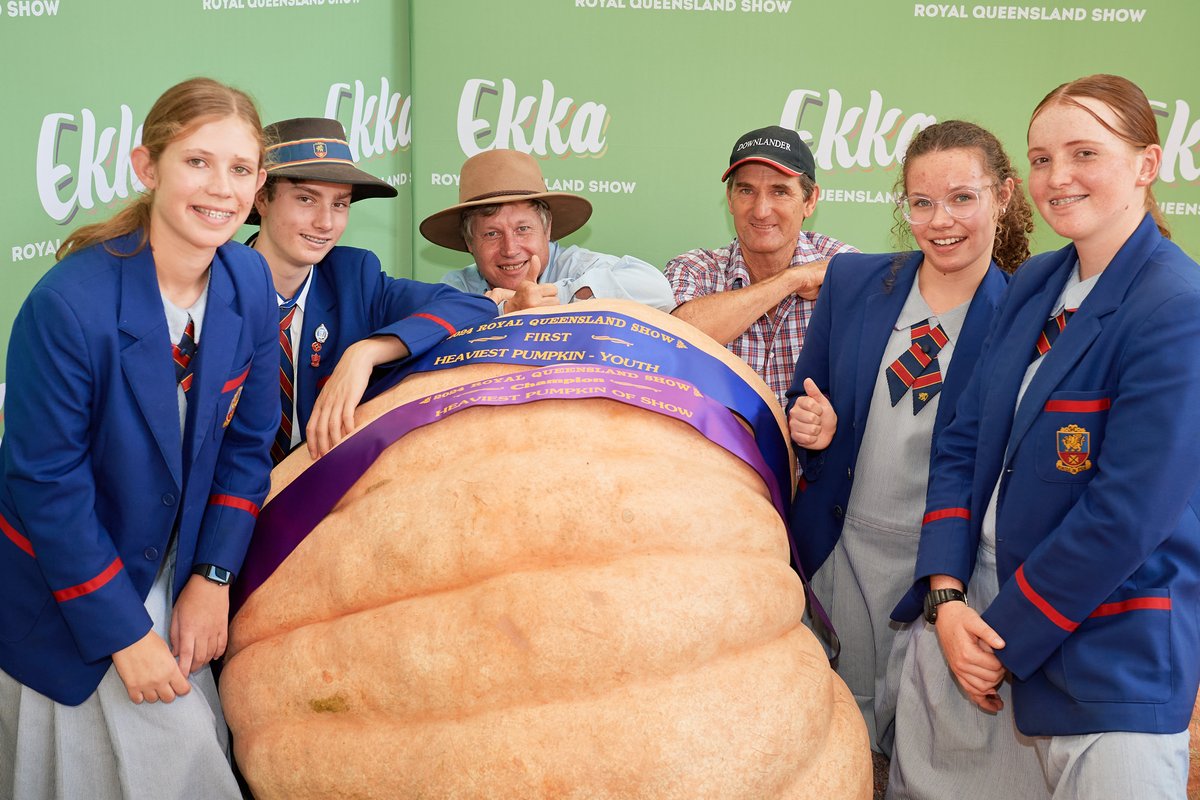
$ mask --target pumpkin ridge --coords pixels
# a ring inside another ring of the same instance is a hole
[[[389,499],[374,493],[346,501],[313,531],[281,567],[276,587],[261,586],[238,614],[240,624],[230,643],[235,654],[246,637],[257,638],[279,628],[293,628],[322,617],[319,610],[305,610],[311,603],[366,608],[373,598],[390,592],[417,593],[472,580],[479,575],[523,563],[514,551],[494,560],[486,555],[489,540],[503,540],[510,526],[487,516],[477,498],[452,489],[446,493],[450,502],[445,509],[428,509],[406,501],[409,495]],[[555,558],[581,542],[593,552],[628,551],[668,537],[688,543],[682,549],[716,550],[718,546],[772,550],[785,559],[787,551],[782,523],[775,513],[756,474],[746,467],[743,474],[759,482],[752,507],[688,497],[656,502],[656,487],[627,475],[619,479],[609,492],[612,499],[590,522],[605,523],[610,535],[597,537],[586,529],[587,520],[570,507],[543,521],[551,533],[542,534],[528,550],[532,559]],[[424,532],[435,519],[457,518],[464,540],[459,557],[438,559],[443,566],[461,562],[468,565],[457,573],[440,577],[432,573],[418,575],[409,589],[388,576],[413,575],[411,564],[388,562],[399,549],[422,555],[441,545]],[[289,574],[302,571],[306,558],[322,565],[308,580],[316,590],[298,602],[286,588]],[[374,587],[362,588],[359,601],[351,600],[363,578],[361,565],[374,563],[386,568]],[[277,611],[267,630],[260,630],[256,612],[275,594]],[[375,523],[362,524],[355,519],[389,519],[399,532],[384,534]],[[737,515],[716,529],[706,519],[723,510]],[[620,510],[627,506],[643,508],[626,522]],[[729,460],[726,453],[700,438],[720,459]],[[448,478],[457,486],[473,484],[455,476]],[[496,491],[493,502],[502,503],[503,491]],[[688,505],[697,512],[691,517],[682,514]],[[689,430],[683,441],[699,437]],[[491,567],[473,566],[492,559]],[[632,408],[637,417],[650,416]],[[435,484],[439,474],[426,476]],[[659,469],[652,463],[642,469]],[[421,497],[413,488],[414,501]]]
[[[458,698],[458,707],[486,707],[502,697],[513,703],[530,695],[527,684],[558,695],[585,696],[617,686],[698,668],[726,652],[741,652],[786,634],[798,625],[804,602],[798,580],[787,565],[762,559],[666,555],[633,558],[609,565],[580,565],[562,569],[509,574],[456,591],[457,597],[424,596],[358,612],[254,643],[243,651],[245,664],[269,671],[277,653],[304,651],[321,670],[290,667],[268,691],[246,700],[252,707],[276,705],[303,712],[309,699],[339,692],[357,709],[374,708],[380,702],[397,714],[425,715],[428,709],[409,697]],[[504,659],[513,670],[502,679],[464,679],[451,687],[443,678],[468,666],[440,655],[446,651],[469,653],[482,664]],[[354,672],[352,659],[389,662],[392,670],[382,679]],[[677,597],[677,587],[694,583],[718,567],[731,577],[711,580],[708,590]],[[659,638],[658,655],[648,655],[640,642],[660,624],[671,628]],[[628,597],[634,596],[662,608],[656,619],[642,622],[645,612]],[[525,597],[560,592],[558,605],[521,604]],[[344,640],[356,638],[358,631],[379,633],[350,654]],[[773,595],[744,595],[748,588],[774,587]],[[577,656],[579,651],[598,650],[600,655],[588,661]],[[517,665],[509,643],[515,643],[523,666]],[[527,636],[526,644],[517,643],[513,632]],[[627,666],[635,654],[640,657],[637,668]],[[563,587],[580,587],[563,595]]]
[[[325,714],[310,745],[298,749],[288,724],[272,725],[249,740],[235,739],[239,763],[269,760],[279,773],[295,773],[284,765],[298,763],[316,765],[303,775],[280,774],[276,794],[262,793],[252,780],[252,789],[260,800],[283,797],[293,800],[333,796],[352,781],[340,754],[353,749],[373,754],[357,784],[376,788],[364,797],[502,797],[655,798],[659,800],[705,797],[752,800],[767,797],[838,797],[840,792],[813,793],[813,786],[831,782],[821,777],[830,762],[807,757],[831,745],[854,719],[803,714],[803,709],[830,693],[833,675],[826,668],[814,681],[796,677],[825,659],[807,629],[799,628],[755,652],[723,659],[711,669],[664,677],[661,681],[579,701],[564,701],[525,708],[501,709],[477,717],[399,724],[382,716],[366,716],[357,721]],[[749,689],[784,727],[769,730],[732,700]],[[534,744],[517,754],[508,748],[513,736],[534,731]],[[792,757],[797,741],[804,742],[805,764],[797,764]],[[731,756],[749,773],[748,785],[737,785],[748,776],[732,769]],[[620,725],[627,735],[611,741],[605,733]],[[764,665],[767,655],[783,655],[782,663]],[[802,794],[784,794],[788,786],[804,786]],[[758,678],[746,686],[737,679],[749,673]],[[716,717],[703,713],[709,709],[721,709]],[[689,742],[698,749],[679,746],[678,741]]]

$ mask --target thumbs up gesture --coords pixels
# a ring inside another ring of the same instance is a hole
[[[810,450],[822,450],[828,447],[836,431],[837,417],[828,399],[818,388],[811,378],[804,379],[805,396],[798,397],[790,412],[788,420],[790,437],[795,444]]]

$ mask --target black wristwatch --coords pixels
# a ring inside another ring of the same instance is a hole
[[[924,604],[924,618],[930,624],[936,624],[938,606],[945,602],[958,601],[966,603],[966,595],[963,591],[948,588],[930,590],[925,597]]]
[[[229,570],[210,564],[196,564],[192,570],[192,574],[201,576],[213,583],[223,586],[228,586],[232,581],[234,576]]]

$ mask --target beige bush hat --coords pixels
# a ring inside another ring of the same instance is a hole
[[[537,158],[515,150],[496,149],[483,152],[470,158],[463,164],[460,175],[458,204],[429,216],[419,226],[420,233],[431,242],[454,250],[467,251],[468,247],[461,234],[461,212],[468,208],[486,205],[541,200],[547,204],[552,214],[552,236],[558,240],[581,228],[591,216],[592,206],[585,198],[567,193],[547,191]]]

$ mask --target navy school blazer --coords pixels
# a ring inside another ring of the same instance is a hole
[[[882,368],[882,357],[894,325],[908,297],[924,254],[918,250],[907,254],[840,254],[832,258],[811,318],[788,397],[787,412],[804,393],[803,379],[811,377],[830,401],[838,417],[838,428],[829,447],[819,453],[796,448],[803,475],[791,509],[792,530],[805,574],[812,577],[832,551],[842,531],[844,514],[850,497],[856,460],[866,427],[872,394]],[[933,433],[934,440],[953,415],[955,404],[967,383],[1007,283],[1007,276],[992,262],[975,294],[955,345],[949,368],[945,373]],[[889,292],[885,284],[897,256],[904,259]]]
[[[177,528],[177,557],[172,591],[176,597],[198,562],[239,571],[259,507],[269,488],[269,449],[278,421],[278,312],[269,272],[260,254],[233,242],[217,249],[213,263],[182,444],[170,339],[150,247],[130,257],[116,257],[99,244],[70,255],[44,275],[23,303],[14,324],[7,361],[6,433],[0,447],[0,668],[20,682],[61,703],[77,706],[91,695],[111,663],[110,654],[141,639],[152,625],[143,604]],[[137,233],[108,242],[116,252],[130,252],[136,245]]]
[[[449,286],[391,277],[383,272],[379,259],[372,251],[337,245],[314,268],[312,281],[306,301],[300,342],[294,344],[297,392],[297,412],[302,441],[317,396],[347,348],[362,339],[378,335],[393,335],[405,343],[413,359],[420,356],[457,331],[494,319],[498,308],[493,301],[481,295],[463,292]]]
[[[1173,733],[1187,728],[1200,681],[1200,377],[1200,267],[1177,246],[1161,236],[1149,214],[1115,256],[1043,361],[1014,416],[1017,394],[1039,334],[1078,259],[1073,245],[1031,259],[1017,273],[955,420],[940,437],[931,475],[914,588],[893,613],[895,619],[915,619],[931,574],[950,574],[967,584],[973,570],[983,516],[998,480],[997,543],[998,596],[982,615],[1007,643],[996,655],[1012,673],[1014,713],[1019,730],[1029,735],[1065,735],[1109,731]]]

